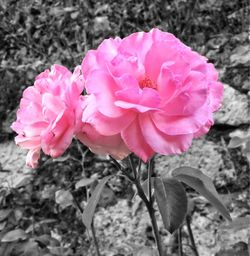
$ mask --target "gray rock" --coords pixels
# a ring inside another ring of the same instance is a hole
[[[223,104],[221,108],[218,112],[216,112],[214,116],[215,118],[215,123],[220,124],[226,124],[230,125],[237,126],[241,124],[248,124],[250,123],[250,119],[248,101],[249,100],[247,95],[242,94],[228,85],[224,83],[224,95]]]
[[[204,137],[202,139],[198,139],[194,140],[192,145],[188,151],[180,155],[167,156],[159,155],[155,156],[155,171],[163,175],[168,173],[172,170],[178,167],[185,166],[190,166],[198,169],[208,176],[214,181],[216,186],[223,186],[228,182],[232,182],[236,179],[236,175],[235,170],[233,163],[229,160],[226,164],[224,162],[226,151],[220,143],[215,143],[211,141],[207,141]]]

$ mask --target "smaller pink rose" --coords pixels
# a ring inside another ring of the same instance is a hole
[[[10,127],[18,134],[15,139],[16,143],[21,147],[29,150],[26,160],[26,164],[34,169],[37,166],[40,155],[40,150],[42,149],[44,153],[53,157],[58,157],[63,154],[70,144],[75,133],[77,133],[81,126],[81,113],[80,111],[83,98],[81,94],[83,90],[83,82],[79,67],[76,68],[73,74],[65,67],[58,65],[53,65],[50,70],[45,71],[36,77],[34,85],[29,87],[24,91],[17,114],[17,119]]]

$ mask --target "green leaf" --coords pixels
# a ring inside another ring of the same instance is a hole
[[[183,166],[185,167],[180,167],[173,170],[171,175],[180,181],[181,181],[185,183],[197,191],[202,195],[212,204],[216,207],[225,218],[231,221],[231,218],[229,213],[224,205],[221,200],[215,188],[211,179],[200,171],[200,170],[190,167]]]
[[[80,180],[75,184],[75,188],[78,189],[78,188],[87,186],[93,183],[96,179],[92,178],[84,178]]]
[[[111,175],[102,179],[95,188],[92,195],[89,200],[87,205],[82,215],[82,221],[85,226],[90,230],[92,221],[96,207],[102,193],[102,191],[105,185],[112,176],[113,175]]]
[[[187,210],[187,198],[186,193],[181,183],[175,179],[171,178],[156,177],[154,180],[154,186],[156,201],[158,205],[159,209],[165,228],[172,234],[182,223],[185,217]]]
[[[25,232],[25,231],[21,229],[18,229],[10,231],[3,236],[1,240],[1,242],[7,242],[22,241],[27,239],[28,237],[28,236]]]

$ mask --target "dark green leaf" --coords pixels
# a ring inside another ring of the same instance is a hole
[[[222,202],[215,188],[211,179],[200,171],[200,170],[190,167],[179,167],[172,171],[172,176],[188,185],[193,188],[206,198],[209,202],[215,206],[226,219],[231,220],[230,214],[228,212],[226,208]]]
[[[171,178],[167,178],[156,177],[154,180],[154,186],[156,201],[158,205],[160,213],[162,217],[165,228],[172,234],[182,223],[185,217],[187,210],[187,198],[186,193],[181,183],[175,179]]]
[[[1,242],[12,242],[21,240],[25,240],[29,237],[28,236],[25,232],[25,231],[21,229],[18,229],[10,231],[3,236],[1,240]]]
[[[113,175],[111,175],[102,179],[95,188],[92,195],[89,200],[87,205],[82,215],[82,220],[84,225],[90,230],[92,221],[96,207],[102,193],[102,191],[105,185],[112,176]]]

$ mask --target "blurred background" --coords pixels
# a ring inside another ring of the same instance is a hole
[[[222,196],[233,217],[239,221],[231,227],[226,227],[218,213],[193,191],[187,188],[195,205],[193,211],[193,227],[200,255],[247,255],[247,228],[249,224],[249,132],[249,77],[250,54],[249,35],[249,16],[250,6],[248,0],[227,1],[219,0],[115,0],[0,0],[0,241],[7,232],[17,228],[26,232],[28,236],[18,233],[13,241],[6,243],[0,243],[0,255],[6,256],[11,255],[94,255],[91,239],[81,223],[81,218],[72,204],[64,205],[56,195],[56,191],[60,191],[65,199],[68,195],[67,191],[74,193],[84,206],[86,198],[85,188],[74,186],[83,176],[98,178],[116,171],[114,167],[105,159],[92,154],[75,142],[62,158],[54,161],[43,156],[38,170],[32,172],[24,166],[26,152],[19,149],[14,145],[13,139],[15,135],[8,126],[15,120],[15,114],[24,89],[32,85],[36,75],[55,63],[62,64],[71,69],[80,64],[87,51],[98,46],[103,39],[116,36],[123,37],[138,31],[148,31],[154,27],[172,33],[194,50],[207,57],[216,67],[225,86],[225,93],[223,107],[215,116],[216,123],[207,136],[195,142],[190,151],[179,157],[170,157],[155,156],[155,170],[160,173],[170,170],[175,166],[190,165],[199,168],[211,177]],[[100,204],[96,219],[97,233],[103,255],[131,255],[142,247],[154,244],[146,213],[140,203],[128,204],[133,194],[133,187],[120,178],[115,178],[110,183]],[[166,246],[173,247],[174,241],[162,227],[161,232]],[[192,255],[190,248],[185,246],[186,255]],[[168,254],[175,250],[168,249]],[[186,232],[184,227],[184,240]]]

